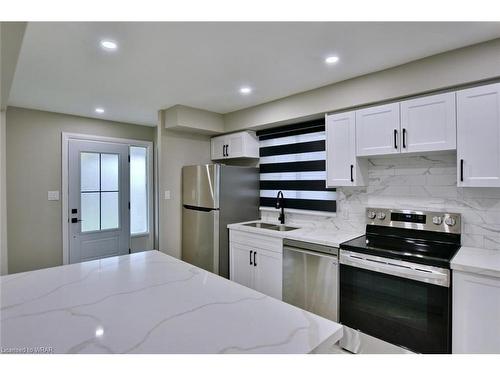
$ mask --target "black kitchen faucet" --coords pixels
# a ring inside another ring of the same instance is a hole
[[[282,191],[280,190],[277,195],[276,208],[281,210],[279,217],[280,218],[278,218],[281,224],[285,224],[284,205],[284,196]]]

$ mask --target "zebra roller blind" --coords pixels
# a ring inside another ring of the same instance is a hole
[[[336,194],[335,189],[326,189],[326,173],[325,130],[324,119],[256,132],[260,142],[260,205],[264,207],[275,207],[277,192],[282,189],[285,199],[285,208],[334,212],[336,211]]]

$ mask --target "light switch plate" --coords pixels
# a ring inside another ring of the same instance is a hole
[[[165,192],[164,190],[164,199],[166,200],[170,200],[171,198],[171,194],[170,190],[166,190]]]
[[[48,200],[51,201],[59,201],[60,197],[59,191],[48,191]]]

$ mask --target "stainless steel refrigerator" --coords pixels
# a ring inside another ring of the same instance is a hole
[[[186,166],[182,168],[182,260],[225,277],[229,279],[229,232],[226,225],[233,223],[259,219],[259,175],[258,168],[230,166],[218,164],[208,164],[204,165]]]

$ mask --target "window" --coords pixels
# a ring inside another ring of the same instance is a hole
[[[277,192],[282,189],[285,199],[285,208],[333,212],[336,212],[336,189],[326,189],[325,142],[325,130],[324,119],[314,121],[258,131],[260,145],[260,205],[264,207],[275,207]]]
[[[103,153],[81,152],[80,157],[81,168],[80,185],[81,186],[80,193],[82,218],[81,232],[88,232],[119,228],[119,154],[113,154]]]
[[[147,147],[130,146],[130,209],[131,235],[149,234],[149,227],[148,192],[148,171]]]

